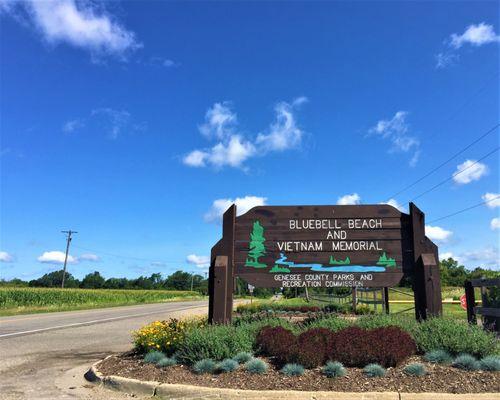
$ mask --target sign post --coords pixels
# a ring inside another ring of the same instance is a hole
[[[424,320],[431,315],[442,315],[442,303],[438,251],[437,246],[429,239],[425,235],[425,218],[423,212],[418,209],[413,203],[410,203],[410,214],[411,228],[409,233],[411,233],[411,248],[413,251],[413,263],[409,264],[410,269],[410,273],[413,277],[413,286],[415,305],[416,320]]]
[[[441,297],[437,248],[424,234],[424,214],[411,203],[410,214],[406,214],[389,205],[319,206],[261,206],[253,208],[243,215],[236,217],[236,205],[231,206],[223,215],[223,238],[212,248],[209,278],[209,323],[229,323],[231,318],[234,281],[237,275],[251,285],[258,287],[312,288],[317,287],[389,287],[397,285],[405,273],[414,276],[416,315],[419,320],[441,313]],[[226,257],[225,274],[220,272],[223,268],[222,256]]]

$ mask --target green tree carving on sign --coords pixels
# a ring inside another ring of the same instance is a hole
[[[267,265],[259,262],[259,258],[265,254],[265,248],[264,244],[265,240],[264,233],[264,229],[258,220],[253,223],[253,229],[251,235],[250,234],[249,250],[245,265],[248,266],[258,268],[266,268]]]
[[[387,257],[386,252],[383,252],[383,253],[379,258],[377,265],[383,265],[387,267],[396,267],[396,263],[394,258]]]

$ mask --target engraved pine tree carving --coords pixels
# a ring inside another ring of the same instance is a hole
[[[266,254],[264,242],[265,243],[264,231],[263,227],[258,220],[254,222],[252,232],[250,236],[249,249],[245,265],[256,268],[264,268],[268,265],[259,262],[259,258]]]

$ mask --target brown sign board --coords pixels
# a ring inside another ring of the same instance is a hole
[[[209,319],[216,322],[227,321],[231,318],[234,278],[239,277],[255,287],[311,288],[318,287],[388,287],[397,285],[405,274],[413,275],[417,319],[425,318],[427,313],[436,314],[441,313],[439,272],[437,248],[425,235],[424,214],[411,202],[409,215],[389,205],[278,206],[257,206],[240,216],[236,216],[236,205],[231,206],[223,215],[223,238],[212,248],[209,278]],[[223,291],[217,288],[224,287]]]
[[[395,286],[402,278],[403,249],[401,227],[401,212],[389,205],[373,205],[359,206],[341,205],[339,206],[266,206],[256,207],[235,219],[234,250],[234,270],[236,275],[253,285],[263,287],[372,287]]]

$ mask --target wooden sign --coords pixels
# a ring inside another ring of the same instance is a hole
[[[369,206],[295,206],[256,207],[245,214],[236,218],[234,241],[234,260],[235,274],[254,286],[269,287],[349,287],[372,286],[379,287],[397,285],[403,276],[402,267],[403,258],[402,253],[401,213],[396,209],[387,205]]]
[[[253,208],[243,215],[236,217],[236,205],[231,206],[223,215],[223,237],[212,249],[209,276],[209,321],[214,322],[226,322],[231,320],[234,279],[239,276],[249,284],[258,287],[308,288],[321,287],[390,287],[398,284],[404,274],[411,275],[414,283],[416,317],[420,319],[441,313],[441,296],[437,247],[425,235],[424,214],[410,202],[410,213],[406,214],[389,205],[317,206],[261,206]]]

